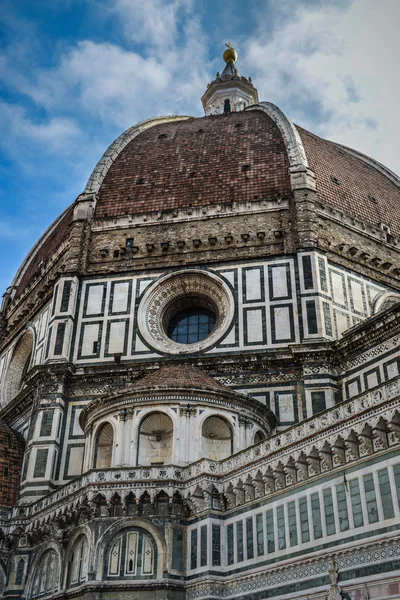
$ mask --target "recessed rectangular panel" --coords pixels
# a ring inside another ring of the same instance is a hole
[[[153,548],[151,542],[147,536],[144,536],[143,539],[142,565],[142,575],[149,575],[153,574],[154,570],[154,553]]]
[[[130,311],[131,291],[131,285],[132,285],[130,281],[122,281],[120,282],[113,282],[111,286],[110,303],[109,314],[125,314]]]
[[[249,269],[243,269],[244,281],[244,302],[261,301],[263,300],[262,277],[262,272],[261,268],[253,268]]]
[[[118,353],[125,354],[126,352],[127,340],[127,328],[128,320],[119,320],[117,321],[109,321],[107,328],[107,335],[106,350],[105,355],[108,356]]]
[[[333,300],[335,303],[345,307],[347,307],[347,300],[346,295],[344,278],[341,274],[334,271],[331,271],[332,292]]]
[[[245,319],[245,344],[261,344],[265,343],[265,312],[263,308],[257,309],[248,309],[244,311]]]
[[[122,538],[120,537],[114,544],[111,549],[109,556],[109,564],[108,575],[119,575],[120,566],[121,550]]]
[[[70,476],[77,476],[81,474],[82,470],[82,466],[84,450],[84,446],[70,446],[69,449],[69,460],[67,470],[67,474],[70,478]]]
[[[88,323],[83,323],[81,331],[78,359],[85,358],[95,358],[99,357],[100,353],[100,348],[102,328],[102,324],[98,322],[92,322]]]
[[[106,284],[89,284],[86,288],[86,292],[84,306],[84,317],[95,316],[99,316],[103,315],[104,311],[105,296],[106,288]]]
[[[83,409],[81,408],[74,408],[76,409],[72,411],[71,418],[73,421],[72,428],[72,432],[71,432],[73,436],[80,436],[84,435],[84,433],[80,426],[79,419],[80,413],[81,413]]]
[[[294,335],[293,330],[294,326],[293,319],[293,309],[291,305],[285,305],[283,306],[275,306],[271,307],[272,333],[272,339],[273,343],[294,341]]]
[[[341,337],[342,333],[347,330],[350,326],[350,320],[348,316],[340,311],[336,310],[334,310],[334,316],[336,328],[336,334],[337,338]]]
[[[125,565],[125,574],[129,574],[132,575],[136,574],[138,538],[139,536],[137,532],[131,532],[127,534],[126,554]]]
[[[364,292],[362,283],[357,281],[350,278],[349,280],[350,284],[351,296],[351,306],[353,311],[363,314],[366,312],[366,307],[364,303]]]
[[[314,288],[314,284],[312,264],[311,258],[310,254],[302,257],[303,274],[304,282],[304,288],[305,290],[309,290]]]
[[[279,421],[281,423],[289,423],[295,421],[295,416],[294,405],[293,394],[284,394],[278,393],[278,399]]]
[[[381,383],[381,379],[379,369],[380,368],[376,368],[364,373],[364,381],[365,387],[367,390],[379,385]]]
[[[391,379],[394,377],[398,376],[400,371],[399,366],[399,360],[400,359],[396,358],[394,359],[389,361],[385,363],[384,363],[383,367],[386,381],[387,380]]]
[[[288,281],[287,272],[287,265],[278,266],[270,267],[270,284],[272,288],[270,291],[271,295],[271,299],[285,298],[289,297]]]

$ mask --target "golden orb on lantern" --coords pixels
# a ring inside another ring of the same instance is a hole
[[[223,54],[223,58],[226,63],[231,62],[235,63],[237,60],[238,55],[237,54],[236,50],[232,47],[230,43],[226,43],[227,49]]]

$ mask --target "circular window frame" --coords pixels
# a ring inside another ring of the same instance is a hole
[[[157,281],[147,289],[140,303],[138,313],[138,325],[140,333],[149,346],[162,353],[171,354],[190,354],[203,351],[215,345],[229,329],[234,315],[234,298],[229,286],[218,276],[210,272],[191,269],[169,274]],[[170,339],[167,334],[168,324],[173,315],[183,308],[188,298],[195,298],[198,305],[208,308],[215,313],[216,321],[214,328],[208,336],[202,340],[191,344],[181,344]]]

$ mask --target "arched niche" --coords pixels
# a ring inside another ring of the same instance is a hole
[[[157,564],[158,556],[156,543],[153,537],[146,531],[140,528],[133,528],[125,530],[114,537],[112,541],[108,545],[108,550],[105,555],[104,567],[103,572],[104,579],[110,579],[115,580],[116,578],[125,579],[154,579],[157,575]]]
[[[29,598],[32,599],[47,597],[53,594],[59,590],[60,566],[59,558],[55,550],[52,549],[45,552],[34,572],[33,581]]]
[[[172,461],[173,437],[173,423],[170,417],[164,413],[160,412],[154,412],[144,418],[140,425],[139,432],[138,465],[155,465],[170,464]]]
[[[30,367],[34,344],[34,337],[32,331],[28,330],[21,337],[16,346],[12,355],[7,371],[3,393],[4,403],[8,403],[19,393],[23,386],[25,377]]]
[[[393,292],[386,292],[381,294],[375,299],[373,307],[373,315],[384,310],[388,309],[397,304],[400,303],[400,294]]]
[[[78,539],[74,541],[73,546],[70,551],[67,568],[68,568],[67,579],[67,587],[69,588],[77,586],[87,581],[89,553],[89,547],[86,535],[82,534]]]
[[[230,424],[224,419],[218,416],[211,416],[204,420],[202,428],[202,456],[214,460],[221,460],[231,455],[233,450],[232,446],[233,442],[232,430]]]
[[[254,444],[260,443],[262,441],[266,439],[266,437],[264,433],[260,430],[259,430],[255,433],[254,440]]]
[[[94,462],[93,464],[94,468],[108,468],[112,466],[113,449],[114,441],[114,430],[112,424],[108,422],[100,426],[97,432],[95,445]]]

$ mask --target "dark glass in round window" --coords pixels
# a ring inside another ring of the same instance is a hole
[[[199,307],[192,307],[180,311],[171,319],[168,325],[167,332],[168,337],[174,341],[181,344],[190,344],[198,342],[206,338],[211,333],[215,326],[216,321],[216,317],[213,312],[205,308]]]

